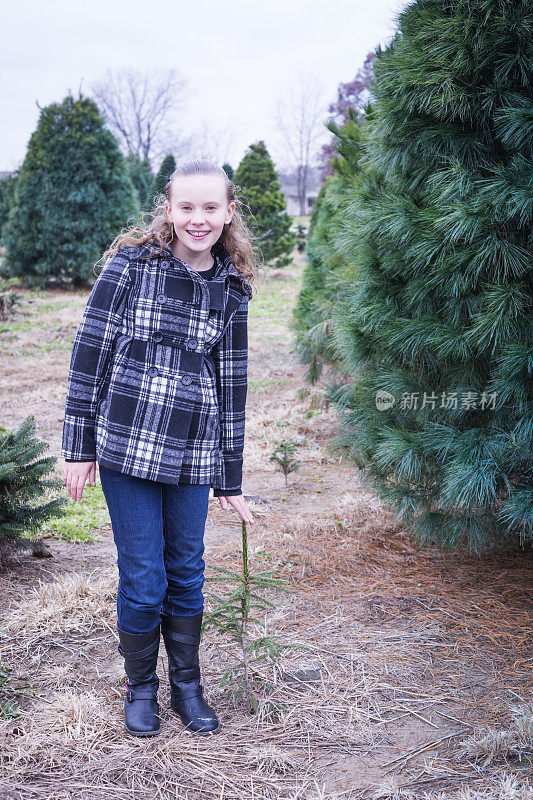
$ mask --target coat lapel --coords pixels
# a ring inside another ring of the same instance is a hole
[[[211,251],[218,265],[214,278],[208,281],[210,311],[224,311],[224,331],[231,317],[238,307],[245,295],[252,296],[252,289],[250,283],[245,280],[243,289],[243,277],[233,264],[229,251],[219,240],[213,247]],[[148,242],[140,248],[140,258],[147,258],[158,254],[158,247]],[[184,262],[174,256],[168,243],[161,253],[183,265],[184,269],[190,272],[191,268]]]

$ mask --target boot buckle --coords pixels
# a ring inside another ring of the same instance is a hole
[[[135,698],[134,695],[133,691],[128,688],[126,692],[126,698],[130,703],[134,701]]]

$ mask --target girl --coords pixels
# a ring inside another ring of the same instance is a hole
[[[217,164],[203,160],[186,163],[174,172],[165,188],[164,197],[147,228],[134,227],[119,235],[104,255],[108,259],[92,290],[73,347],[68,383],[61,455],[66,459],[65,482],[70,498],[80,500],[87,480],[94,487],[97,461],[118,555],[117,630],[128,681],[125,703],[125,730],[136,736],[151,736],[160,732],[157,666],[161,630],[168,656],[172,706],[188,729],[203,735],[219,731],[219,719],[203,697],[198,656],[203,610],[204,534],[210,486],[224,510],[230,504],[247,524],[255,522],[241,490],[247,383],[247,316],[255,256],[249,233],[238,210],[235,186]]]

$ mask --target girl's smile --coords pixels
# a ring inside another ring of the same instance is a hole
[[[187,232],[195,238],[198,239],[202,238],[208,235],[209,235],[210,231],[194,231],[188,230]]]

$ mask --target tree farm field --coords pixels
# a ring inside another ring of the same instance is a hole
[[[321,383],[309,387],[293,349],[289,320],[303,278],[303,257],[296,253],[293,265],[266,274],[249,308],[249,374],[243,490],[257,523],[247,526],[252,569],[274,568],[289,590],[267,595],[274,606],[262,621],[268,633],[301,647],[256,671],[273,686],[253,715],[219,685],[220,672],[239,657],[220,634],[205,632],[200,651],[204,689],[222,721],[221,733],[211,737],[193,737],[169,709],[166,655],[161,645],[159,664],[162,733],[142,742],[124,734],[122,709],[125,678],[115,630],[116,551],[100,487],[88,488],[80,504],[69,503],[69,514],[46,525],[42,535],[53,557],[38,559],[24,551],[0,576],[2,615],[0,634],[1,662],[6,670],[0,727],[0,800],[110,800],[148,798],[319,800],[323,798],[529,799],[532,761],[520,709],[532,702],[531,644],[532,608],[531,554],[522,550],[452,555],[421,548],[379,500],[361,485],[356,467],[328,447],[336,425],[335,411],[322,402]],[[66,384],[71,348],[89,291],[19,291],[15,314],[0,324],[2,355],[2,425],[15,429],[29,413],[36,417],[39,437],[59,456]],[[235,510],[221,511],[217,498],[211,498],[206,531],[206,578],[211,565],[240,570],[241,524]],[[278,439],[295,440],[301,468],[285,477],[271,457]],[[210,608],[209,592],[220,587],[216,580],[205,581],[206,608]]]

